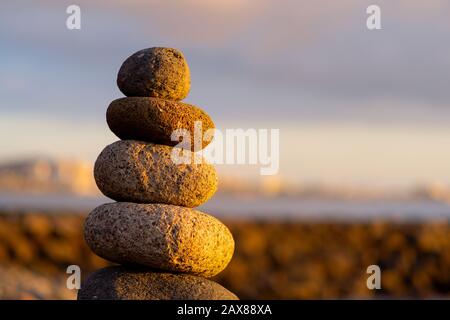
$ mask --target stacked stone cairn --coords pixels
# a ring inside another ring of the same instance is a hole
[[[121,65],[117,80],[118,87],[127,97],[115,100],[109,106],[107,112],[107,123],[112,132],[122,139],[107,146],[97,158],[94,169],[95,182],[102,193],[118,202],[104,204],[94,209],[85,220],[84,235],[88,245],[98,256],[121,265],[98,270],[89,276],[78,293],[78,299],[238,299],[235,295],[215,282],[207,279],[221,272],[231,260],[234,250],[234,240],[228,228],[214,217],[193,209],[207,201],[216,192],[218,181],[215,168],[200,156],[194,146],[189,150],[176,147],[179,141],[172,141],[172,133],[178,129],[186,129],[194,136],[195,121],[200,121],[204,130],[213,129],[214,125],[208,114],[199,108],[179,101],[186,97],[190,89],[190,70],[181,51],[169,48],[149,48],[134,53]],[[181,164],[173,160],[172,153],[178,149],[191,157],[191,162]],[[203,149],[209,142],[202,141],[196,149]]]

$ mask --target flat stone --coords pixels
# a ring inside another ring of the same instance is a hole
[[[200,150],[208,145],[210,141],[202,141],[203,136],[203,132],[214,128],[214,124],[208,114],[199,108],[185,103],[150,97],[129,97],[115,100],[109,105],[107,112],[107,122],[112,132],[122,140],[132,139],[139,140],[172,146],[178,145],[179,141],[172,141],[171,136],[174,131],[178,129],[184,129],[189,130],[190,134],[191,151],[196,151]],[[201,122],[201,130],[198,134],[194,129],[195,122]],[[194,148],[194,138],[199,140],[198,148]]]
[[[85,222],[84,235],[87,244],[97,255],[108,260],[121,264],[142,265],[161,270],[199,275],[206,277],[211,277],[222,271],[227,265],[231,259],[234,251],[234,240],[228,228],[216,218],[196,210],[183,207],[160,204],[140,204],[119,202],[102,205],[96,208],[90,213]]]
[[[191,275],[183,274],[160,273],[147,270],[120,266],[101,269],[91,274],[83,284],[78,293],[78,300],[238,300],[237,296],[223,287],[219,284],[210,280]]]
[[[126,59],[119,70],[117,80],[117,84],[120,90],[127,96],[154,97],[178,101],[183,99],[188,95],[190,88],[190,73],[188,65],[182,53],[176,49],[168,48],[155,47],[138,51]]]
[[[183,150],[178,148],[132,140],[120,140],[105,147],[96,160],[94,168],[94,176],[98,187],[104,195],[118,201],[127,201],[141,203],[161,203],[177,205],[188,207],[196,207],[207,201],[217,190],[218,179],[215,168],[198,155],[188,150],[183,151],[201,163],[176,164],[172,159],[171,154],[173,150]]]

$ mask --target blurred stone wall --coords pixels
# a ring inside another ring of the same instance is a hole
[[[235,237],[236,247],[234,258],[225,271],[214,279],[243,299],[375,298],[413,298],[450,297],[450,221],[436,221],[419,224],[384,222],[359,223],[285,222],[277,220],[245,221],[225,221]],[[107,262],[90,252],[83,240],[82,229],[85,213],[74,213],[7,212],[0,214],[0,298],[17,299],[74,299],[77,293],[66,289],[66,266],[74,264],[81,266],[83,278],[96,269],[106,266]],[[367,277],[366,268],[373,264],[379,265],[382,271],[382,290],[369,290],[366,286]]]

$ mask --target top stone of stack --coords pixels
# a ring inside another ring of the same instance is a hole
[[[183,99],[188,95],[190,88],[190,73],[188,65],[182,53],[176,49],[159,47],[155,47],[141,50],[128,57],[122,65],[118,73],[117,84],[122,93],[129,97],[152,97],[170,100],[179,101]]]

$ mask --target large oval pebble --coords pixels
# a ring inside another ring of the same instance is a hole
[[[175,274],[155,272],[142,269],[119,266],[100,269],[89,276],[78,292],[78,300],[238,300],[237,296],[217,283],[213,281],[200,277],[186,274]]]
[[[200,275],[206,277],[214,276],[225,268],[231,259],[234,251],[234,240],[228,228],[216,218],[196,210],[182,207],[160,204],[140,204],[121,202],[101,205],[92,211],[86,219],[84,233],[86,243],[97,255],[108,260],[122,264],[142,265],[162,270]]]
[[[117,80],[117,84],[120,90],[127,96],[140,96],[155,97],[172,100],[181,100],[188,95],[190,88],[190,73],[188,65],[182,53],[178,50],[172,48],[154,47],[141,50],[133,54],[124,61],[118,73]]]
[[[183,151],[191,157],[192,163],[178,164],[173,161],[172,152],[174,148],[178,153],[181,149],[167,146],[148,143],[132,140],[121,140],[107,146],[97,158],[94,168],[94,176],[98,187],[104,195],[118,201],[126,201],[142,203],[161,203],[192,207],[196,207],[207,201],[217,190],[218,179],[215,167],[188,150]],[[197,158],[197,164],[193,160]]]
[[[157,143],[172,146],[178,145],[179,141],[172,141],[172,135],[176,130],[183,129],[190,134],[188,142],[191,146],[191,151],[197,151],[209,145],[210,139],[203,141],[203,133],[210,129],[214,129],[214,124],[208,114],[199,108],[185,103],[156,98],[146,97],[129,97],[115,100],[109,105],[107,112],[107,122],[109,127],[113,133],[123,140],[131,139]],[[193,144],[197,139],[197,145]]]

